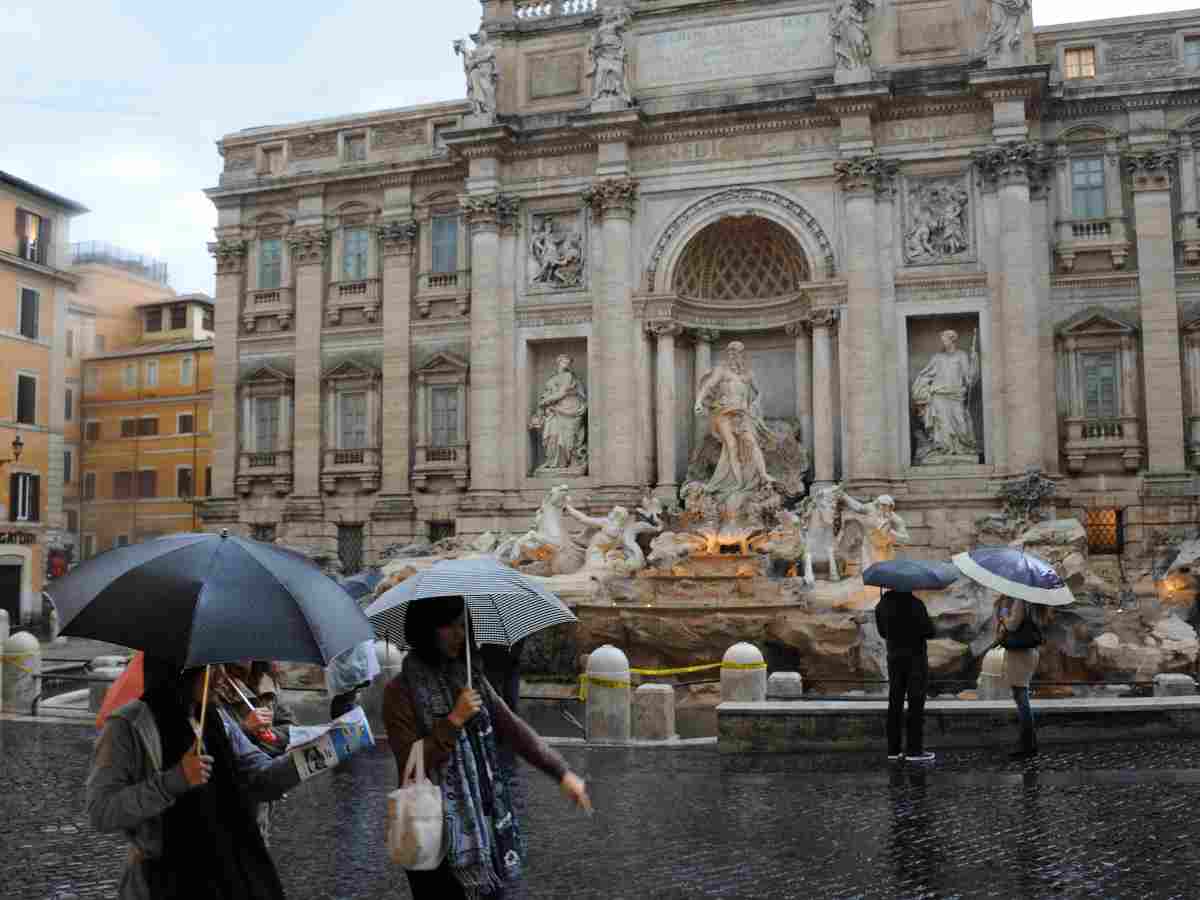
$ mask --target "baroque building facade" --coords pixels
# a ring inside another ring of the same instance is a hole
[[[786,0],[636,2],[484,0],[480,33],[453,46],[463,61],[468,100],[234,132],[219,141],[225,168],[208,194],[218,209],[212,496],[202,511],[205,525],[339,551],[350,566],[415,537],[525,529],[549,488],[566,483],[577,509],[633,508],[645,491],[675,499],[709,424],[694,408],[703,377],[733,341],[754,371],[763,417],[797,435],[809,453],[811,482],[893,495],[910,526],[914,554],[940,556],[974,542],[979,518],[999,509],[1004,485],[1036,468],[1057,485],[1054,503],[1111,533],[1112,549],[1149,553],[1161,532],[1200,521],[1200,216],[1195,135],[1200,135],[1200,11],[1035,29],[1022,0],[800,3]]]

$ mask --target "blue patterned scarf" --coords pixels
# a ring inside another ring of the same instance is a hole
[[[443,800],[447,862],[469,899],[492,893],[520,876],[525,847],[512,807],[507,774],[499,764],[489,702],[490,691],[481,675],[474,674],[484,702],[478,715],[460,731],[450,756],[438,772],[430,775],[440,782]],[[410,652],[405,658],[403,674],[413,698],[424,735],[431,734],[434,719],[449,715],[456,695],[466,683],[466,664],[457,660],[435,669]]]

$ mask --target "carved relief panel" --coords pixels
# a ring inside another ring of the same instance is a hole
[[[587,233],[584,210],[575,210],[536,212],[531,213],[527,244],[527,286],[531,293],[586,289]]]
[[[927,177],[905,177],[904,184],[901,248],[905,264],[911,266],[947,264],[975,261],[976,256],[972,199],[967,175]]]

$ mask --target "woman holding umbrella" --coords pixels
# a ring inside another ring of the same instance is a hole
[[[87,786],[87,809],[92,824],[101,832],[125,832],[132,846],[118,895],[123,900],[163,900],[187,896],[236,900],[280,900],[285,894],[249,804],[279,799],[301,779],[290,757],[273,760],[248,742],[237,723],[221,712],[203,717],[205,670],[197,667],[180,671],[178,665],[149,655],[145,659],[145,691],[140,700],[125,705],[111,715],[97,743]],[[200,718],[206,718],[200,752],[196,748]]]
[[[520,875],[524,845],[512,805],[508,773],[498,760],[497,738],[508,742],[521,757],[559,782],[565,796],[587,811],[591,806],[584,782],[568,769],[567,762],[514,713],[480,673],[471,669],[466,604],[462,596],[417,598],[408,604],[403,625],[406,644],[411,648],[400,674],[387,685],[382,706],[389,740],[401,774],[415,742],[422,739],[425,767],[441,785],[446,818],[445,860],[433,871],[406,871],[414,898],[446,899],[472,897],[502,898],[505,885]]]

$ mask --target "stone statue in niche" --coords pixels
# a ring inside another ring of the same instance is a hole
[[[543,462],[535,471],[535,475],[587,474],[586,392],[573,372],[571,357],[564,354],[557,357],[555,374],[548,379],[538,399],[536,409],[530,423],[530,429],[539,431],[543,450]]]
[[[843,526],[846,521],[855,521],[862,527],[863,535],[860,561],[861,571],[878,562],[894,559],[896,543],[909,543],[910,535],[903,519],[895,513],[895,501],[890,495],[879,495],[875,501],[863,503],[843,493],[841,497],[846,509],[842,512]]]
[[[1022,22],[1031,5],[1030,0],[990,0],[988,22],[987,45],[989,57],[1008,56],[1019,53],[1022,46]]]
[[[968,213],[969,194],[961,182],[941,180],[916,184],[910,189],[907,200],[908,222],[904,237],[904,254],[909,263],[945,262],[966,253],[970,248]]]
[[[867,19],[875,4],[870,0],[837,0],[830,18],[830,34],[835,56],[835,82],[842,83],[869,80],[872,49],[867,29]]]
[[[467,83],[467,98],[471,105],[473,115],[490,121],[494,119],[496,112],[496,86],[498,79],[495,45],[489,41],[486,30],[481,28],[477,35],[473,36],[475,47],[468,50],[464,39],[455,40],[453,46],[455,53],[463,57],[463,65]]]
[[[971,392],[979,380],[980,373],[977,330],[973,336],[970,354],[957,348],[958,336],[952,329],[941,332],[942,351],[936,352],[912,382],[911,396],[918,426],[915,459],[917,465],[974,464],[978,461],[978,444],[969,405]]]
[[[633,101],[628,71],[628,53],[625,43],[624,33],[631,20],[629,10],[622,6],[612,6],[605,9],[601,23],[593,37],[589,51],[591,68],[588,74],[592,77],[592,101],[615,108],[625,108],[631,106]]]
[[[542,218],[539,226],[532,235],[530,249],[535,265],[536,271],[532,279],[533,284],[562,289],[578,287],[581,283],[583,272],[583,239],[579,231],[562,232],[557,230],[555,218],[547,216]]]

